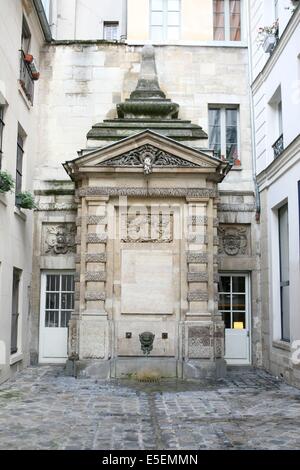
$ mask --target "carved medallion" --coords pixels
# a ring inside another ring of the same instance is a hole
[[[76,229],[75,224],[61,224],[57,225],[45,226],[44,241],[44,254],[51,254],[55,255],[66,254],[70,252],[72,253],[76,251],[76,241],[75,243]]]
[[[249,239],[249,231],[248,227],[242,226],[229,226],[220,226],[218,231],[220,244],[219,247],[219,253],[229,255],[229,256],[244,255],[248,254],[249,248],[248,237]]]
[[[153,344],[155,336],[153,333],[149,332],[144,332],[139,335],[139,336],[142,352],[143,350],[144,355],[149,355],[153,348]]]

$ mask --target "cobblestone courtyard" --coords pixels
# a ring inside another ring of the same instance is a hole
[[[166,382],[159,384],[144,384],[135,382],[111,381],[98,381],[90,379],[76,379],[63,376],[63,368],[56,366],[28,368],[0,387],[0,449],[201,449],[300,449],[300,390],[291,387],[262,371],[250,369],[233,369],[228,372],[227,378],[213,382],[196,383]]]

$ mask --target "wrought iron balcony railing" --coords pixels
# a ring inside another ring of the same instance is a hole
[[[34,82],[31,69],[28,63],[25,59],[25,55],[23,51],[21,49],[20,68],[20,83],[27,97],[31,103],[33,103],[34,91]]]
[[[283,133],[280,136],[272,146],[272,147],[274,151],[274,158],[276,158],[280,156],[284,149]]]

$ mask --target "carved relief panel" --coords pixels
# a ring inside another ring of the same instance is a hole
[[[43,224],[42,243],[42,254],[47,255],[64,255],[68,253],[75,253],[76,249],[75,237],[76,235],[76,228],[75,224],[69,223],[63,224]]]
[[[235,225],[231,224],[225,225],[221,224],[218,229],[219,243],[219,254],[223,255],[234,256],[243,256],[250,255],[251,248],[250,239],[250,227],[247,225]]]
[[[156,243],[167,243],[173,241],[173,213],[161,213],[163,212],[150,213],[150,210],[146,212],[124,213],[121,216],[121,241],[127,243],[143,243],[147,242]]]

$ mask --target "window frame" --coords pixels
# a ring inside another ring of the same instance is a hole
[[[21,316],[20,307],[20,296],[21,288],[22,270],[15,267],[13,269],[12,288],[11,299],[12,303],[11,316],[11,333],[10,354],[11,356],[19,352],[20,346],[20,324],[21,324],[20,320]],[[13,343],[13,334],[15,334],[15,340]],[[16,316],[15,321],[13,321],[13,316]],[[14,310],[14,306],[16,307]]]
[[[0,171],[2,167],[3,149],[3,137],[5,124],[4,119],[4,106],[2,105],[0,105]]]
[[[231,17],[230,8],[230,0],[224,0],[224,39],[215,39],[214,15],[214,1],[213,4],[213,41],[220,42],[220,43],[225,42],[239,43],[243,41],[244,37],[243,18],[243,8],[244,8],[243,4],[243,0],[240,0],[240,39],[238,40],[232,40],[231,37],[231,25],[230,21]]]
[[[150,39],[155,43],[160,42],[166,42],[179,41],[181,38],[181,26],[182,22],[181,20],[182,4],[181,0],[178,0],[179,4],[179,10],[168,10],[168,0],[162,0],[163,4],[163,10],[154,10],[152,6],[154,0],[150,0],[150,8],[149,15],[150,13],[149,24],[150,28],[149,35]],[[179,16],[179,20],[178,29],[178,39],[168,39],[168,15],[169,11],[172,12],[178,12]],[[162,39],[154,39],[152,31],[153,26],[159,26],[152,24],[152,12],[158,12],[161,11],[163,16],[162,33]]]
[[[210,129],[210,123],[209,110],[220,110],[220,141],[221,151],[220,158],[224,157],[227,162],[227,145],[226,132],[227,128],[226,119],[226,110],[236,110],[237,114],[237,156],[236,160],[241,160],[241,153],[240,130],[240,104],[208,104],[208,113],[209,147],[209,149],[211,145],[210,138],[211,140]]]
[[[222,320],[224,321],[224,325],[225,329],[238,329],[234,327],[234,313],[244,313],[244,326],[243,330],[250,331],[251,326],[250,323],[250,286],[249,288],[250,278],[249,273],[232,272],[223,272],[223,271],[219,273],[220,283],[219,281],[218,290],[219,296],[224,295],[230,295],[230,309],[226,310],[219,308],[220,304],[220,300],[219,299],[218,311],[222,316]],[[244,309],[234,309],[232,300],[234,295],[243,295],[245,299],[244,303],[245,307]],[[243,278],[245,283],[245,288],[243,292],[233,290],[233,278]],[[229,292],[220,290],[221,277],[230,277],[230,288]],[[223,315],[230,312],[230,324],[231,328],[226,328],[226,324]]]
[[[107,41],[118,41],[120,26],[120,25],[119,21],[106,21],[106,19],[103,23],[103,39]],[[114,26],[112,25],[116,26],[116,38],[114,39],[115,38],[110,39],[106,38],[106,28],[110,27]]]
[[[280,297],[280,329],[281,341],[289,343],[291,338],[290,317],[290,277],[289,246],[289,205],[287,200],[285,203],[280,206],[277,210],[278,232],[278,245],[279,267],[279,275]],[[287,257],[286,257],[288,265],[288,280],[283,280],[282,265],[282,261],[283,255],[282,250],[281,223],[281,218],[280,214],[283,209],[286,209],[287,219]],[[288,289],[288,328],[289,332],[288,336],[285,336],[284,327],[284,322],[283,299],[283,290],[286,286]]]
[[[16,202],[17,200],[17,195],[22,191],[23,181],[23,172],[24,150],[24,145],[26,137],[22,132],[20,128],[18,129],[17,144],[16,165],[16,171],[15,190]],[[17,201],[16,204],[17,206]]]

